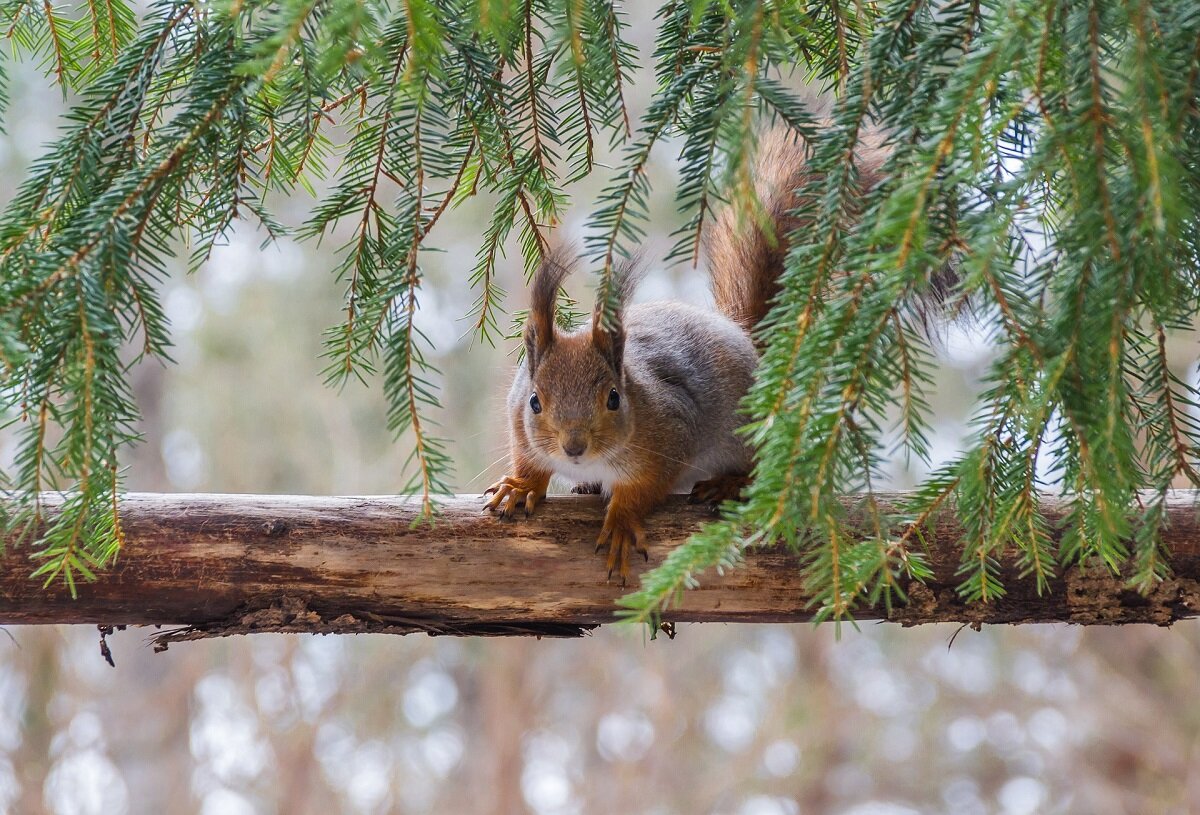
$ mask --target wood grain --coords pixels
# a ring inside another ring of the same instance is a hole
[[[596,496],[551,496],[535,517],[507,522],[481,512],[482,498],[469,494],[444,500],[440,518],[432,525],[414,524],[419,504],[403,497],[330,497],[250,495],[128,494],[120,507],[128,542],[116,564],[95,583],[81,584],[77,600],[58,584],[45,589],[29,575],[33,568],[26,550],[5,546],[0,575],[0,624],[59,623],[175,626],[159,635],[161,641],[262,631],[434,633],[438,634],[572,636],[615,619],[615,600],[637,585],[636,572],[628,589],[605,579],[604,555],[592,551],[602,518],[602,501]],[[983,606],[964,605],[955,594],[962,532],[947,515],[935,519],[925,536],[936,577],[928,584],[909,586],[910,603],[891,612],[865,609],[858,618],[887,618],[907,625],[941,621],[1017,623],[1054,620],[1088,624],[1169,623],[1200,611],[1200,532],[1194,491],[1178,491],[1169,498],[1171,524],[1166,541],[1175,575],[1144,597],[1104,569],[1068,569],[1042,597],[1011,561],[1002,562],[1008,594],[1003,600]],[[793,555],[778,549],[750,550],[744,567],[723,575],[707,574],[664,619],[676,622],[801,622],[813,616]],[[635,572],[653,567],[713,515],[675,496],[649,519],[650,561],[635,563]],[[1065,505],[1047,497],[1042,508],[1052,527],[1061,520]]]

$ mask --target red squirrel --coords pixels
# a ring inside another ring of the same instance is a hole
[[[739,495],[752,469],[752,453],[736,430],[745,422],[737,408],[752,381],[758,357],[751,335],[775,296],[786,253],[784,238],[796,225],[790,214],[806,168],[804,143],[794,133],[775,129],[764,134],[758,147],[756,193],[766,219],[741,216],[729,206],[719,212],[707,234],[706,250],[717,313],[676,302],[654,302],[625,306],[636,282],[627,265],[616,273],[618,309],[606,328],[598,302],[590,325],[569,334],[555,328],[556,294],[570,267],[560,256],[550,255],[536,272],[531,289],[531,307],[524,331],[525,358],[518,367],[507,401],[510,424],[511,464],[509,473],[484,492],[493,495],[484,507],[510,519],[519,506],[529,516],[544,498],[552,474],[577,483],[576,492],[602,492],[610,497],[596,551],[608,546],[608,575],[618,572],[624,583],[631,549],[647,556],[643,520],[669,493],[691,491],[692,501],[716,502]]]

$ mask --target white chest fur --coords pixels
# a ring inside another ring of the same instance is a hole
[[[550,455],[546,460],[552,472],[572,486],[579,484],[601,484],[604,493],[610,493],[613,485],[618,479],[620,474],[616,468],[603,459],[586,457],[578,461]]]
[[[579,461],[553,456],[542,458],[546,466],[570,487],[581,484],[601,484],[603,494],[611,494],[614,483],[621,477],[621,473],[605,460],[598,458],[585,458]],[[696,481],[714,477],[708,470],[699,468],[693,463],[678,477],[672,488],[671,493],[688,493]]]

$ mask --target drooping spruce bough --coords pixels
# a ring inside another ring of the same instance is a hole
[[[679,202],[687,217],[672,258],[692,262],[713,209],[728,200],[753,219],[754,134],[769,118],[801,131],[811,143],[813,174],[800,199],[806,226],[793,236],[782,295],[761,331],[765,356],[747,406],[759,464],[746,501],[674,553],[626,601],[633,616],[650,617],[708,567],[734,565],[743,547],[782,539],[802,552],[808,585],[826,616],[847,617],[858,602],[892,602],[903,578],[922,575],[921,521],[942,510],[957,512],[966,528],[961,593],[982,602],[1003,595],[995,564],[1011,548],[1042,587],[1062,565],[1094,557],[1115,568],[1132,556],[1131,582],[1143,589],[1167,573],[1159,538],[1163,494],[1174,481],[1196,483],[1197,393],[1166,367],[1166,335],[1190,329],[1197,306],[1200,257],[1200,4],[1170,0],[663,3],[653,56],[629,47],[620,8],[602,0],[428,0],[400,3],[329,0],[157,2],[139,20],[124,0],[102,0],[59,8],[29,0],[0,0],[0,19],[14,58],[39,63],[72,100],[62,135],[34,165],[0,220],[0,358],[4,369],[3,406],[20,446],[3,486],[12,491],[6,533],[23,535],[45,580],[89,578],[119,551],[120,451],[136,439],[123,345],[133,342],[144,357],[169,358],[169,334],[155,288],[170,255],[186,244],[195,269],[236,217],[257,220],[271,237],[287,231],[271,214],[272,201],[322,178],[329,186],[299,234],[317,240],[339,222],[351,231],[334,272],[346,287],[345,319],[326,335],[330,382],[380,373],[394,431],[412,440],[412,489],[431,501],[448,484],[448,459],[427,418],[437,399],[426,342],[417,329],[422,244],[446,209],[477,193],[496,200],[471,276],[476,331],[494,337],[504,296],[495,283],[496,256],[516,232],[528,270],[536,266],[579,178],[598,172],[610,179],[590,220],[586,248],[606,293],[613,263],[638,245],[647,211],[649,153],[668,138],[681,145]],[[882,515],[868,498],[888,443],[928,460],[925,390],[933,360],[919,306],[948,262],[959,270],[951,301],[969,310],[998,346],[967,451],[929,476],[900,514]],[[1053,536],[1038,518],[1039,459],[1074,503],[1064,533]],[[865,193],[855,184],[854,147],[873,128],[890,146],[882,184]],[[633,69],[652,58],[658,82],[646,114],[635,118],[624,100]],[[792,90],[806,76],[836,100],[821,118]],[[61,512],[42,518],[39,490],[71,489]],[[866,514],[850,519],[839,495],[867,492]],[[598,152],[621,144],[617,169],[598,167]]]

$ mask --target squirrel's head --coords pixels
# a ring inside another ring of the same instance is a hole
[[[531,307],[524,332],[526,358],[531,386],[523,407],[525,428],[531,444],[546,456],[575,463],[598,462],[620,463],[619,453],[633,432],[632,416],[625,388],[623,359],[625,337],[621,311],[634,281],[628,269],[623,269],[614,278],[614,292],[606,318],[602,302],[597,303],[590,326],[569,334],[558,330],[554,324],[559,287],[570,268],[559,257],[551,256],[544,261],[533,280]]]

